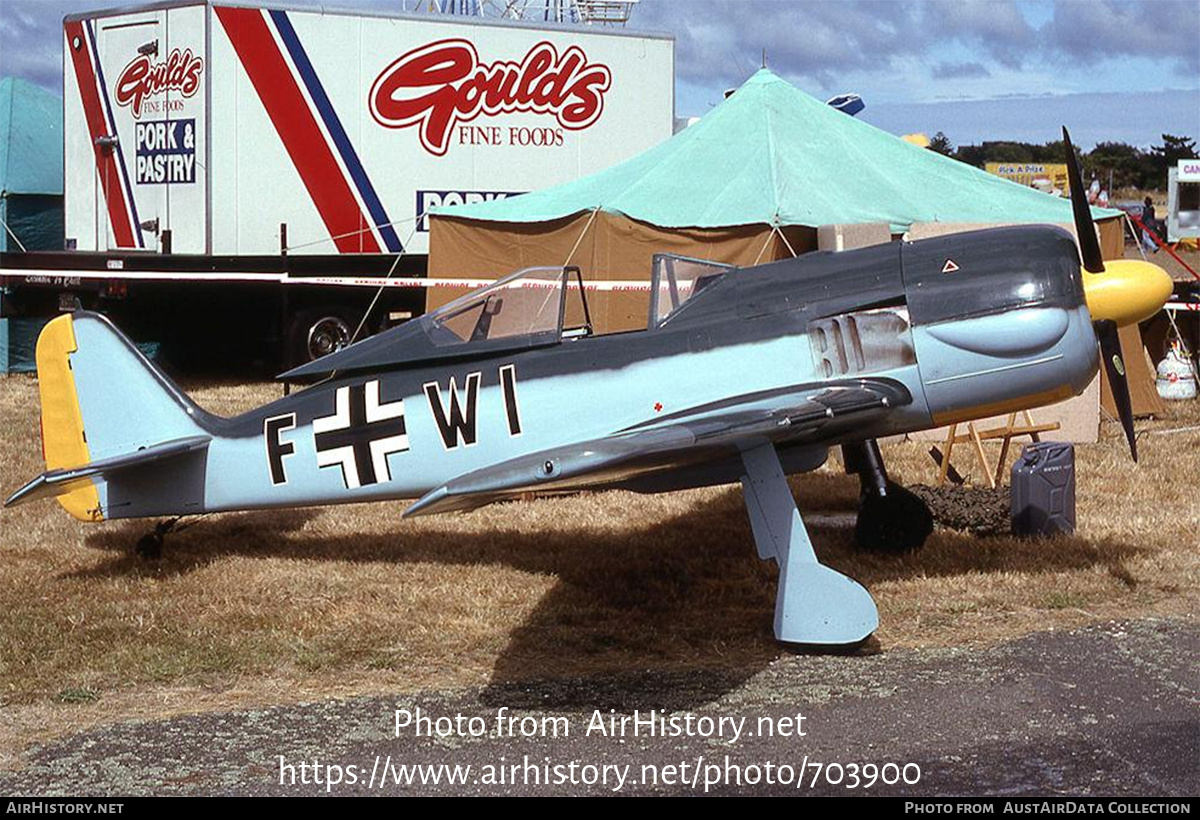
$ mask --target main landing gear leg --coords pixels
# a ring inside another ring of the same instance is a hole
[[[927,505],[913,493],[888,479],[877,441],[869,439],[864,441],[842,445],[846,473],[858,474],[861,483],[860,506],[855,531],[855,541],[861,549],[875,552],[901,554],[915,550],[922,546],[933,530],[933,520]]]
[[[774,631],[778,640],[791,643],[834,645],[854,644],[867,638],[878,627],[878,613],[874,602],[867,591],[855,581],[819,563],[772,444],[765,443],[743,451],[741,455],[745,471],[742,481],[745,501],[760,559],[775,559],[779,567],[779,580],[775,610]]]

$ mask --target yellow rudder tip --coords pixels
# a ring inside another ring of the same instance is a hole
[[[89,463],[90,459],[83,419],[69,357],[78,349],[71,315],[65,313],[48,323],[39,336],[36,347],[36,358],[42,415],[42,439],[47,470],[74,468]],[[97,487],[92,483],[58,497],[58,501],[65,510],[78,520],[90,522],[103,520]]]

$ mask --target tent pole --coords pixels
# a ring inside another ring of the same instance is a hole
[[[781,228],[777,224],[775,229],[794,259],[797,257],[797,254]]]
[[[765,242],[756,257],[753,264],[756,265],[761,261],[763,255],[774,236],[775,229],[772,225],[772,230],[769,232]]]
[[[575,253],[578,249],[584,237],[590,228],[598,213],[600,208],[596,207],[592,212],[588,220],[563,264],[562,267],[569,265]]]

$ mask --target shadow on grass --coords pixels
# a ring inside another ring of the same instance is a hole
[[[290,559],[311,562],[367,562],[450,567],[496,565],[558,579],[527,619],[509,634],[507,645],[496,660],[485,700],[514,707],[685,708],[708,702],[754,675],[782,653],[771,632],[777,572],[773,564],[756,559],[739,487],[729,487],[680,514],[641,529],[606,526],[603,521],[581,520],[577,528],[564,528],[554,516],[578,513],[570,500],[547,500],[547,526],[526,525],[528,506],[520,502],[478,513],[399,522],[392,507],[380,507],[379,529],[332,534],[304,526],[318,514],[308,509],[213,516],[168,537],[162,560],[150,562],[134,557],[132,546],[150,522],[124,522],[86,538],[87,546],[118,553],[97,567],[71,574],[78,578],[182,575],[228,556]],[[987,573],[1048,573],[1099,566],[1131,580],[1124,563],[1141,550],[1123,543],[1072,538],[1030,541],[1009,538],[980,538],[947,531],[936,531],[922,551],[901,558],[858,553],[848,527],[816,525],[810,529],[822,561],[867,585],[917,578]],[[805,512],[853,509],[858,483],[852,478],[822,475],[796,479],[794,486]]]

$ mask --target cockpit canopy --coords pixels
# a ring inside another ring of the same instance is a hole
[[[606,286],[601,282],[585,287],[579,267],[529,267],[456,299],[419,318],[287,372],[280,378],[291,379],[423,363],[441,359],[471,358],[558,344],[566,339],[577,339],[594,335],[586,290]],[[653,331],[669,323],[696,295],[725,276],[733,267],[669,254],[654,256],[647,330]]]
[[[343,373],[388,367],[400,367],[445,359],[471,358],[557,344],[565,337],[591,336],[592,328],[580,271],[575,267],[538,267],[521,270],[450,302],[425,315],[285,373],[280,378],[287,380],[330,374],[335,371]]]
[[[592,328],[580,270],[575,267],[535,267],[521,270],[479,290],[467,294],[446,304],[418,320],[433,343],[440,347],[520,339],[532,344],[558,341],[563,335],[591,335]]]

